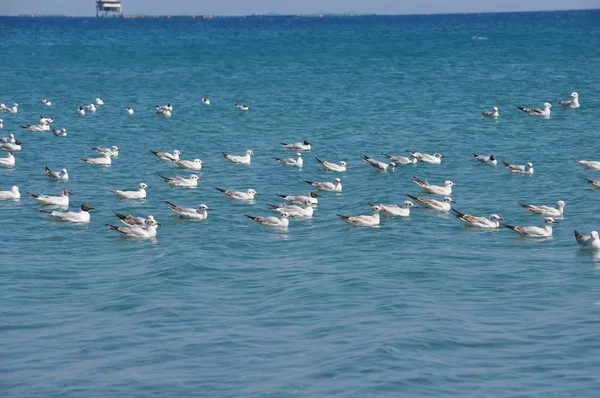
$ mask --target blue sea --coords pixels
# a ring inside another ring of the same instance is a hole
[[[600,179],[600,172],[585,170],[570,157],[600,161],[600,11],[413,16],[95,19],[91,18],[0,18],[0,103],[21,105],[17,114],[2,113],[4,137],[13,132],[24,144],[14,168],[0,167],[0,191],[18,184],[23,195],[20,201],[0,201],[0,392],[6,397],[597,397],[600,388],[600,255],[579,250],[572,232],[600,229],[600,192],[586,184],[583,178]],[[412,175],[436,184],[452,179],[456,210],[476,215],[500,214],[510,225],[540,225],[543,219],[520,208],[516,202],[551,205],[566,200],[565,217],[555,226],[553,239],[526,239],[505,228],[486,232],[469,228],[451,215],[415,208],[409,218],[384,218],[379,228],[355,227],[335,216],[369,214],[367,202],[402,203],[408,194],[423,196]],[[288,232],[260,226],[243,215],[276,215],[265,204],[282,202],[274,194],[307,194],[311,187],[302,180],[330,181],[342,177],[342,193],[324,193],[312,220],[292,220]],[[57,195],[63,187],[73,191],[71,210],[84,203],[96,208],[87,226],[53,222],[25,192]],[[201,158],[205,163],[197,189],[171,188],[159,176],[190,175],[148,152],[181,150],[185,159]],[[416,164],[380,174],[361,160],[361,153],[383,160],[381,153],[406,154],[407,150],[445,155],[441,165]],[[151,214],[161,223],[156,241],[125,238],[104,225],[119,223],[112,211],[143,216]],[[513,176],[503,166],[478,166],[472,153],[491,154],[514,164],[534,163],[534,176]],[[285,168],[272,158],[294,156],[280,142],[312,141],[303,169]],[[122,152],[110,167],[87,165],[79,158],[94,156],[89,147],[118,145]],[[213,209],[205,222],[182,220],[163,203],[167,200],[189,208],[205,203]],[[53,128],[68,128],[68,137],[20,130],[20,124],[37,124],[40,114],[56,117]],[[107,189],[135,189],[141,181],[152,186],[145,201],[120,200]],[[213,188],[260,191],[255,203],[233,202]],[[256,154],[250,166],[231,165],[220,153],[242,154],[248,148]],[[550,119],[526,115],[515,106],[540,107],[547,101],[554,104]],[[346,173],[325,173],[313,157],[350,164]],[[48,181],[43,167],[70,170],[69,183]],[[77,107],[98,97],[106,103],[94,114],[76,115]],[[581,108],[561,110],[556,102],[578,91]],[[155,105],[173,104],[173,116],[168,120],[155,115]],[[480,116],[495,105],[501,110],[498,121]],[[240,102],[250,105],[247,113],[234,108]],[[52,108],[42,105],[43,97],[52,99]],[[211,99],[211,106],[201,105],[203,95]]]

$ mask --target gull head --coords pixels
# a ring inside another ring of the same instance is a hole
[[[119,150],[120,149],[116,146],[112,146],[111,149],[113,151],[118,152]]]
[[[66,174],[68,173],[66,168],[63,168],[61,171],[61,173]]]
[[[196,164],[203,164],[204,162],[202,160],[198,159],[194,159],[193,163],[194,162]]]
[[[139,185],[139,189],[142,189],[151,188],[150,186],[144,183],[140,183]]]
[[[447,180],[449,181],[445,181],[444,184],[446,187],[450,187],[458,185],[454,183],[452,183],[454,182]]]
[[[82,204],[80,207],[81,211],[88,212],[92,210],[94,210],[94,208],[89,206],[89,205],[86,204]]]
[[[405,208],[418,208],[412,201],[406,200],[408,201],[404,201],[403,206]]]
[[[526,165],[527,168],[532,168],[533,166],[534,165],[530,162],[529,161]]]
[[[309,196],[312,198],[316,198],[321,196],[319,195],[315,192],[310,192]]]
[[[397,166],[395,162],[390,162],[389,165],[389,167],[394,168],[398,167]]]
[[[191,174],[189,178],[194,181],[199,180],[200,178],[200,177],[194,174]]]
[[[149,215],[145,221],[146,228],[147,227],[151,227],[160,225],[154,218],[154,217],[150,215],[150,217]]]
[[[177,156],[181,154],[182,152],[176,149],[173,151],[173,153],[176,157]]]
[[[572,92],[570,96],[574,98],[578,98],[578,93],[576,92]]]
[[[308,140],[304,140],[303,143],[305,145],[311,145],[310,141]]]
[[[66,189],[63,189],[62,191],[62,195],[65,196],[71,196],[72,194],[72,192]]]
[[[17,194],[15,193],[19,193],[19,188],[18,186],[14,186],[11,188],[11,192]]]
[[[443,198],[443,202],[448,203],[452,203],[452,202],[456,203],[451,197],[447,196]]]
[[[252,195],[256,195],[259,193],[257,192],[253,189],[248,189],[247,192],[247,194]]]
[[[297,155],[296,156],[300,158],[301,156],[302,158],[302,154],[299,152],[295,154]]]
[[[207,211],[209,210],[213,210],[205,204],[202,204],[199,206],[199,210]]]
[[[341,179],[340,178],[336,178],[335,177],[334,182],[339,184],[340,182],[341,184]]]
[[[566,202],[562,200],[559,200],[557,203],[557,207],[560,208],[564,208],[562,207],[566,206]]]
[[[499,110],[498,107],[494,106],[492,109],[494,110],[492,111],[498,111]]]
[[[246,151],[246,155],[252,156],[256,156],[255,155],[252,150],[251,151],[250,149]]]
[[[439,153],[434,153],[433,156],[437,158],[444,158],[444,156]]]
[[[342,162],[339,162],[339,166],[346,167],[349,165],[344,161],[340,161]]]
[[[496,158],[494,154],[491,154],[490,156],[490,160],[492,160],[492,161],[496,160]]]
[[[552,107],[552,105],[550,103],[546,102],[545,104],[544,102],[544,107],[548,109]]]
[[[286,218],[290,217],[289,213],[288,213],[284,211],[282,211],[280,217],[281,218]]]
[[[496,214],[491,214],[489,218],[492,222],[493,221],[503,220],[503,218]]]
[[[546,225],[550,225],[554,223],[558,223],[558,222],[554,220],[554,219],[550,217],[546,217],[544,220],[544,222]]]
[[[596,231],[592,231],[591,234],[591,238],[594,240],[598,240],[599,238],[598,232]]]

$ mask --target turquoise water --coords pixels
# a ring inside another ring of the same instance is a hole
[[[300,18],[154,19],[117,20],[0,18],[0,103],[20,103],[19,114],[3,114],[2,137],[14,132],[25,144],[14,169],[0,168],[0,188],[55,194],[65,186],[73,191],[72,209],[85,202],[95,207],[90,225],[57,224],[39,211],[39,205],[24,195],[20,202],[0,201],[1,336],[0,387],[6,397],[240,396],[253,397],[598,396],[600,363],[600,257],[579,251],[572,234],[574,227],[586,233],[600,227],[598,192],[588,187],[583,178],[600,179],[600,172],[585,171],[569,157],[599,160],[596,140],[600,125],[600,15],[599,11],[548,13],[304,19]],[[550,240],[523,239],[507,229],[485,232],[469,229],[452,217],[416,208],[409,219],[385,219],[380,228],[351,227],[334,214],[367,214],[367,201],[398,203],[422,191],[409,179],[414,175],[438,183],[454,180],[455,209],[477,215],[500,214],[509,224],[538,225],[542,220],[517,206],[517,202],[553,205],[559,198],[569,203]],[[243,215],[271,215],[265,203],[279,203],[274,193],[307,194],[310,188],[302,179],[330,181],[340,175],[345,189],[339,194],[324,194],[313,220],[292,222],[286,234],[258,226]],[[198,189],[175,189],[162,182],[159,175],[189,175],[157,159],[147,151],[176,149],[206,162]],[[360,160],[361,152],[382,160],[380,152],[402,154],[407,150],[445,154],[442,166],[414,165],[381,175]],[[125,239],[103,225],[117,222],[111,211],[153,216],[162,223],[155,242]],[[520,113],[514,106],[536,106],[566,98],[578,90],[582,106],[577,111],[554,108],[549,120]],[[536,166],[533,177],[512,176],[502,167],[478,166],[471,153],[496,154],[500,160]],[[271,157],[292,155],[279,142],[313,141],[302,170],[277,165]],[[165,199],[190,208],[204,202],[214,209],[206,222],[182,221],[164,205]],[[111,167],[90,166],[78,159],[92,155],[88,147],[118,145],[122,152]],[[37,123],[40,112],[57,117],[53,127],[69,129],[67,138],[19,130],[20,123]],[[232,203],[213,188],[255,189],[262,194],[255,204]],[[142,181],[152,186],[145,201],[118,200],[107,188],[133,189]],[[242,154],[248,148],[257,153],[251,166],[233,166],[220,156],[221,151]],[[351,166],[343,175],[322,172],[313,156],[333,161],[346,160]],[[69,184],[47,181],[43,166],[70,170]],[[106,103],[94,115],[78,116],[74,110],[100,96]],[[156,117],[153,106],[171,102],[175,108],[171,120]],[[499,106],[500,120],[483,119],[479,112]],[[250,112],[237,111],[235,103],[248,103]],[[52,108],[43,107],[42,97],[52,98]],[[202,95],[211,98],[211,106],[200,105]],[[134,116],[125,115],[125,106],[135,107]]]

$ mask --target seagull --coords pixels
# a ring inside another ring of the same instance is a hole
[[[0,111],[7,113],[15,114],[19,112],[18,111],[19,104],[15,103],[11,106],[13,107],[7,107],[3,104],[0,104]]]
[[[113,212],[121,221],[123,223],[128,226],[135,227],[144,227],[146,224],[146,220],[150,219],[154,220],[154,216],[150,215],[146,218],[130,215],[125,215],[117,212]]]
[[[518,203],[518,205],[531,212],[538,215],[549,217],[563,217],[563,212],[567,202],[560,200],[556,203],[556,207],[552,207],[541,205],[540,206],[523,204],[524,203]]]
[[[600,181],[596,180],[593,180],[585,178],[583,179],[589,184],[595,187],[596,188],[600,188]]]
[[[96,108],[94,104],[88,104],[90,105],[86,105],[85,108],[90,111],[90,112],[95,113],[97,109]]]
[[[179,159],[174,161],[174,162],[179,168],[193,170],[201,170],[204,162],[202,160],[198,159],[190,160],[185,160]]]
[[[0,149],[6,150],[9,151],[21,151],[22,147],[21,148],[22,142],[18,140],[15,140],[15,142],[12,142],[0,143]]]
[[[20,192],[18,186],[13,186],[10,191],[0,191],[0,200],[8,200],[12,199],[15,200],[19,200],[20,198]]]
[[[450,196],[452,193],[452,187],[458,185],[448,180],[444,182],[444,186],[437,186],[429,184],[427,181],[423,181],[413,176],[412,181],[423,188],[426,191],[433,194],[445,196]]]
[[[47,98],[43,98],[42,101],[44,105],[50,107],[52,104],[51,100]]]
[[[47,123],[45,124],[51,125],[55,120],[55,118],[45,117],[43,116],[45,115],[40,115],[40,124]]]
[[[47,122],[42,122],[38,125],[21,125],[20,127],[28,131],[35,131],[39,132],[48,131],[50,130],[50,126]]]
[[[575,109],[580,107],[579,101],[578,98],[578,93],[576,92],[572,92],[570,96],[572,97],[572,100],[564,100],[558,101],[558,104],[564,107]]]
[[[182,152],[176,149],[175,149],[172,154],[167,152],[159,152],[150,150],[150,152],[162,160],[173,161],[173,162],[180,159],[180,155]]]
[[[384,172],[389,168],[395,168],[396,164],[392,162],[388,164],[374,159],[369,157],[369,156],[362,154],[361,156],[363,160],[364,161],[374,168]]]
[[[14,167],[15,165],[15,159],[14,154],[12,151],[8,151],[8,156],[4,158],[0,158],[0,165],[10,167]]]
[[[600,249],[600,239],[597,231],[591,231],[591,236],[585,236],[581,234],[576,230],[574,230],[574,234],[577,242],[579,246],[583,249],[589,249],[596,250]]]
[[[133,115],[134,113],[134,111],[132,107],[130,106],[128,106],[125,111],[127,111],[125,112],[129,115]]]
[[[495,166],[497,165],[497,160],[494,154],[492,154],[489,156],[474,154],[473,154],[477,161],[481,164],[483,164]]]
[[[265,217],[251,216],[246,214],[245,216],[258,223],[270,227],[284,229],[288,229],[289,223],[288,214],[284,212],[278,217],[271,216]]]
[[[279,212],[283,212],[287,213],[289,217],[304,218],[312,218],[314,209],[308,199],[302,203],[302,206],[298,205],[293,205],[288,204],[276,205],[267,204],[267,206],[274,210]]]
[[[231,190],[227,190],[216,187],[215,189],[219,191],[233,199],[250,201],[255,199],[255,195],[259,195],[258,194],[254,189],[249,189],[245,192],[235,191]]]
[[[338,214],[337,215],[339,218],[349,223],[359,226],[376,226],[380,224],[380,219],[379,212],[383,209],[376,205],[372,207],[372,215],[346,216]]]
[[[60,171],[54,171],[49,168],[46,165],[45,170],[45,171],[47,175],[50,179],[68,181],[69,177],[67,170],[67,169],[64,168]]]
[[[112,157],[118,157],[119,155],[119,149],[118,147],[113,145],[113,146],[109,148],[99,147],[91,147],[92,150],[100,154],[104,154],[107,153]]]
[[[402,156],[398,156],[386,154],[381,154],[385,157],[394,163],[394,164],[402,166],[410,164],[416,164],[418,160],[417,158],[411,155],[408,157]]]
[[[255,156],[254,155],[253,151],[248,149],[244,155],[239,156],[235,155],[231,155],[224,152],[222,152],[222,155],[231,162],[237,164],[250,164],[251,162],[251,156]]]
[[[544,104],[544,109],[537,108],[533,108],[521,107],[517,106],[517,108],[524,112],[528,113],[530,115],[534,115],[545,116],[546,118],[550,116],[551,110],[549,109],[553,106],[549,103],[547,102],[545,103]]]
[[[111,165],[112,161],[111,158],[111,154],[107,152],[99,154],[101,155],[95,158],[79,158],[83,161],[89,164],[98,165],[103,165],[107,166]]]
[[[151,188],[151,187],[144,183],[140,183],[139,185],[139,189],[135,191],[126,191],[110,189],[108,190],[123,199],[145,199],[147,194],[145,189]]]
[[[533,175],[534,173],[533,164],[530,162],[525,165],[518,165],[510,164],[504,161],[502,161],[502,162],[506,168],[510,169],[511,172],[517,174]]]
[[[308,140],[304,140],[303,142],[291,143],[289,144],[285,143],[281,143],[282,146],[286,148],[291,150],[302,151],[310,151],[312,147],[310,141]]]
[[[178,176],[174,177],[166,177],[161,175],[160,177],[168,184],[175,187],[183,187],[194,188],[198,186],[198,182],[201,178],[193,173],[189,178],[182,177]]]
[[[408,197],[420,203],[425,207],[438,211],[447,212],[451,210],[451,203],[456,202],[452,198],[448,196],[444,197],[442,201],[421,197],[417,197],[407,194]]]
[[[321,196],[316,193],[318,192],[310,192],[308,196],[298,196],[288,195],[276,194],[276,196],[293,203],[300,203],[298,204],[304,203],[307,199],[309,200],[311,205],[318,205],[318,197],[320,197]]]
[[[210,100],[206,97],[202,97],[202,99],[201,100],[204,105],[210,105]]]
[[[82,116],[85,116],[85,110],[83,106],[80,106],[77,111],[78,114]]]
[[[342,187],[341,180],[340,178],[335,178],[333,183],[331,182],[316,182],[305,180],[304,181],[309,184],[315,187],[319,190],[327,191],[340,192],[342,191]]]
[[[319,163],[324,167],[325,171],[345,172],[348,165],[345,161],[341,161],[337,164],[326,161],[323,161],[318,158],[315,158],[317,161]]]
[[[44,213],[45,213],[49,216],[54,218],[58,221],[64,222],[85,223],[90,222],[90,216],[89,211],[94,210],[94,208],[89,206],[86,204],[81,204],[79,212],[65,212],[51,211],[39,210]]]
[[[550,217],[544,219],[544,227],[530,226],[512,226],[505,224],[500,224],[505,227],[513,230],[518,233],[522,236],[535,237],[551,237],[553,232],[552,227],[552,223],[559,223]]]
[[[429,154],[422,153],[416,152],[409,152],[413,157],[417,158],[420,162],[428,164],[441,164],[441,159],[445,157],[439,153]]]
[[[165,106],[156,106],[156,114],[163,116],[168,118],[171,117],[173,108],[172,109],[172,105],[169,103]]]
[[[274,157],[274,158],[277,162],[287,166],[294,166],[300,168],[303,166],[303,162],[302,155],[299,151],[298,153],[296,153],[297,158],[284,158]]]
[[[498,118],[499,116],[499,112],[498,107],[494,106],[492,109],[492,111],[486,111],[482,112],[482,115],[485,117],[491,117]]]
[[[54,135],[59,137],[63,137],[67,136],[67,130],[66,128],[62,128],[60,129],[54,129],[52,130]]]
[[[236,103],[235,107],[240,110],[243,111],[248,111],[249,109],[248,105],[244,104],[241,105],[237,104]]]
[[[72,194],[68,189],[63,189],[60,196],[51,196],[40,194],[35,194],[26,192],[30,197],[42,205],[50,206],[69,207],[69,198]]]
[[[11,133],[9,136],[10,137],[2,137],[0,138],[0,142],[7,143],[15,143],[16,141],[14,134]]]
[[[109,227],[109,228],[129,237],[136,238],[143,238],[141,239],[154,238],[157,234],[157,229],[160,224],[151,216],[146,219],[144,227],[134,226],[116,226],[109,224],[104,224]]]
[[[490,214],[489,218],[473,216],[474,215],[466,214],[462,213],[454,209],[452,209],[458,219],[473,227],[488,229],[494,229],[499,228],[499,220],[503,220],[503,218],[496,214]]]
[[[0,119],[0,129],[3,129],[3,119]]]
[[[176,205],[170,202],[165,201],[169,208],[176,213],[182,218],[186,218],[198,220],[206,220],[208,216],[208,211],[212,209],[205,204],[201,204],[198,208],[183,208]]]
[[[389,216],[393,216],[410,217],[410,208],[419,208],[412,201],[406,200],[401,206],[394,204],[376,204],[369,202],[368,204],[373,207],[375,206],[379,206],[383,212],[387,213]]]
[[[95,99],[96,106],[97,105],[101,106],[104,105],[104,101],[99,97]]]
[[[580,160],[574,158],[570,158],[573,160],[582,165],[585,169],[589,169],[600,170],[600,161],[596,161]]]

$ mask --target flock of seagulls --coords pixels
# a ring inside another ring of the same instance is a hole
[[[438,185],[414,176],[412,180],[427,196],[406,195],[409,199],[400,204],[367,203],[371,209],[370,214],[358,215],[337,215],[341,220],[357,226],[374,227],[382,223],[381,213],[391,217],[409,217],[412,210],[420,206],[438,212],[453,213],[456,218],[470,227],[485,229],[498,229],[503,226],[525,237],[552,237],[552,226],[564,217],[565,200],[557,201],[556,206],[536,205],[517,203],[525,210],[543,217],[543,224],[539,226],[523,226],[502,224],[503,218],[497,214],[478,216],[460,212],[451,205],[456,202],[452,199],[453,187],[460,186],[449,179]],[[330,181],[304,181],[314,189],[307,195],[275,194],[286,203],[266,205],[278,216],[262,216],[246,215],[249,219],[264,226],[282,229],[289,229],[290,219],[311,219],[324,192],[342,193],[342,179],[337,177]],[[90,212],[95,209],[85,203],[80,205],[78,211],[47,210],[48,206],[68,209],[72,193],[64,188],[58,196],[26,192],[30,198],[43,206],[41,211],[58,222],[87,223],[91,220]],[[383,173],[394,168],[417,164],[440,165],[445,157],[441,154],[407,151],[409,156],[382,154],[384,161],[362,154],[361,158],[366,164]],[[146,239],[155,237],[161,224],[151,215],[143,217],[113,212],[123,225],[105,224],[112,230],[129,237]],[[297,142],[281,144],[284,149],[296,152],[294,157],[274,157],[274,161],[288,167],[302,168],[305,160],[302,154],[314,149],[309,139]],[[182,152],[176,149],[171,152],[149,151],[161,161],[171,162],[181,169],[192,171],[200,171],[204,162],[200,159],[181,159]],[[15,153],[22,150],[22,144],[12,133],[7,137],[0,137],[0,150],[7,151],[8,156],[0,158],[0,167],[17,167]],[[97,156],[80,159],[90,165],[110,166],[114,158],[118,158],[120,151],[118,145],[107,147],[90,147]],[[195,208],[185,207],[166,201],[167,207],[181,218],[196,220],[207,220],[211,208],[204,203]],[[137,184],[137,189],[123,190],[108,188],[111,192],[121,199],[138,200],[147,198],[147,190],[152,187],[143,182]],[[196,173],[186,177],[178,176],[160,176],[165,183],[174,187],[195,188],[201,179]],[[214,187],[218,191],[233,200],[252,202],[259,193],[252,188],[242,191]],[[584,249],[600,249],[600,239],[597,231],[592,231],[588,237],[574,230],[576,241]],[[344,160],[333,162],[315,157],[316,162],[327,172],[345,173],[350,165]],[[233,154],[222,152],[222,156],[232,164],[250,165],[255,154],[248,148],[243,154]],[[21,125],[22,130],[33,132],[49,132],[55,119],[41,115],[39,124]],[[515,164],[502,160],[503,166],[513,174],[534,175],[533,163]],[[105,103],[100,97],[92,103],[79,106],[75,111],[84,117],[87,112],[95,113]],[[549,117],[552,105],[547,102],[542,108],[526,107],[516,107],[527,114]],[[64,168],[56,171],[45,166],[47,178],[60,181],[68,181],[70,173]],[[21,200],[19,186],[13,186],[9,191],[0,191],[0,200]],[[580,107],[578,93],[573,91],[570,100],[562,100],[557,103],[564,108],[576,109]],[[499,163],[495,155],[473,154],[479,164],[495,166]],[[156,115],[169,118],[173,116],[173,106],[169,104],[155,107]],[[572,159],[587,169],[600,170],[600,161]],[[15,103],[10,107],[0,103],[0,112],[8,114],[18,113],[19,105]],[[498,106],[481,113],[485,117],[500,118]],[[67,129],[51,129],[55,136],[67,136]],[[250,109],[246,104],[235,104],[236,109],[246,112]],[[586,179],[588,183],[600,189],[600,181]],[[42,98],[43,106],[52,107],[51,99]],[[128,107],[124,110],[129,116],[134,114],[133,107]],[[210,105],[208,97],[202,97],[201,104]],[[4,129],[4,120],[0,119],[0,129]]]

